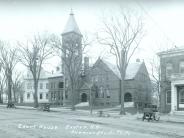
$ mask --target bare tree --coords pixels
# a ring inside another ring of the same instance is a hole
[[[18,44],[19,46],[20,57],[19,59],[22,64],[28,68],[28,69],[31,73],[33,78],[34,84],[34,94],[33,92],[34,100],[34,106],[36,109],[39,105],[38,104],[38,97],[37,93],[38,89],[38,83],[40,78],[40,74],[42,69],[42,67],[46,60],[50,58],[53,52],[52,48],[50,46],[50,37],[49,35],[45,35],[41,36],[39,34],[34,36],[33,40],[29,41],[25,44],[19,42]]]
[[[12,84],[13,82],[12,86],[14,101],[14,102],[18,102],[19,98],[21,102],[23,100],[21,100],[23,96],[23,85],[21,73],[19,73],[15,72],[14,74],[16,75],[13,77]]]
[[[3,42],[0,42],[0,61],[3,69],[5,73],[7,86],[8,94],[8,103],[11,103],[12,101],[12,73],[15,67],[18,62],[17,53],[17,49],[14,49],[9,47],[7,50],[7,48],[9,45]]]
[[[110,49],[110,53],[115,57],[117,66],[121,76],[121,103],[120,114],[125,114],[124,105],[124,82],[126,70],[130,60],[134,54],[140,43],[142,39],[143,35],[143,25],[142,20],[139,16],[139,18],[135,18],[132,14],[124,12],[121,12],[120,16],[117,17],[115,16],[110,17],[110,19],[103,19],[102,23],[102,27],[97,37],[99,43],[103,45],[108,46]]]
[[[3,70],[1,68],[0,81],[0,103],[3,103],[3,97],[4,91],[6,87],[6,82],[5,84],[6,80],[6,77]]]
[[[74,33],[65,40],[65,44],[62,43],[62,39],[61,38],[54,35],[53,34],[52,42],[53,46],[56,50],[57,52],[60,51],[59,57],[60,56],[62,60],[62,67],[64,74],[65,78],[68,77],[68,87],[64,89],[66,90],[70,90],[72,95],[72,110],[75,110],[75,100],[77,95],[76,94],[80,89],[82,85],[82,77],[81,79],[82,71],[82,56],[86,47],[87,46],[91,44],[91,42],[88,42],[88,38],[87,36],[83,37],[82,41],[82,45],[78,44],[78,38],[77,40],[75,34]],[[66,86],[66,82],[64,85]],[[65,45],[66,44],[68,45]]]

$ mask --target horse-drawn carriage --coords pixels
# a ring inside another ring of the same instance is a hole
[[[144,121],[146,119],[148,121],[152,120],[159,121],[160,118],[158,110],[156,105],[148,105],[147,107],[143,109],[143,115],[142,120]]]

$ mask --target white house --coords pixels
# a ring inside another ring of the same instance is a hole
[[[48,97],[49,87],[48,78],[50,74],[50,73],[43,70],[41,72],[39,81],[38,86],[38,102],[40,103],[44,103],[49,101],[49,95]],[[34,101],[33,95],[34,93],[34,83],[32,75],[28,70],[26,77],[24,79],[24,90],[25,88],[24,97],[24,103],[33,103]]]

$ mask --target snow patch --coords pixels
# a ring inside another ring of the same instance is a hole
[[[89,106],[89,103],[87,102],[83,102],[78,104],[77,103],[76,107],[80,107]]]

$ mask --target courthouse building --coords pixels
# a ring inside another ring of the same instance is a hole
[[[97,89],[92,89],[93,103],[97,106],[108,106],[119,105],[121,102],[121,98],[120,100],[121,94],[121,84],[120,86],[121,79],[119,71],[116,65],[114,65],[104,60],[99,58],[93,66],[91,67],[90,72],[90,82]],[[147,69],[146,68],[145,63],[137,59],[137,61],[128,65],[125,78],[125,84],[124,99],[125,103],[130,103],[134,106],[144,107],[146,104],[150,104],[151,100],[151,85],[150,80]],[[81,91],[81,103],[84,98],[85,97],[89,97],[89,89],[84,83],[84,85]]]
[[[92,90],[93,99],[94,105],[99,106],[107,106],[116,105],[120,104],[121,100],[121,93],[120,91],[121,87],[120,83],[121,77],[116,65],[111,64],[106,61],[99,58],[91,68],[89,65],[89,58],[85,57],[83,60],[82,49],[82,35],[80,31],[76,21],[73,13],[70,13],[69,18],[62,34],[63,54],[65,58],[65,62],[62,62],[62,67],[61,71],[55,74],[43,76],[42,75],[39,81],[39,86],[38,93],[39,101],[48,101],[54,104],[70,105],[73,101],[76,104],[83,102],[88,102],[89,100],[90,88],[92,85],[96,87],[96,90]],[[125,79],[125,88],[124,97],[125,102],[130,102],[134,105],[138,105],[142,107],[151,102],[151,85],[149,75],[144,62],[138,60],[134,63],[130,63],[128,66]],[[70,60],[67,54],[70,54],[68,50],[71,47],[75,47],[74,53],[78,58],[74,61],[78,63],[82,63],[80,69],[81,67],[81,73],[78,81],[80,82],[80,88],[74,91],[76,97],[72,98],[72,95],[68,69],[64,63],[71,61]],[[33,91],[32,83],[32,79],[28,78],[27,77],[26,82],[25,102],[33,102],[33,98],[31,94]]]
[[[96,84],[96,91],[92,91],[93,99],[95,105],[116,105],[120,104],[120,95],[121,97],[120,88],[120,74],[118,71],[116,66],[105,61],[100,59],[97,60],[95,64],[91,67],[89,67],[89,59],[85,57],[83,62],[82,47],[82,34],[78,26],[73,13],[71,12],[68,20],[62,33],[62,40],[64,52],[63,55],[66,59],[62,66],[65,71],[64,76],[65,80],[62,81],[67,82],[67,86],[65,85],[65,89],[63,95],[62,93],[64,99],[65,105],[71,104],[73,100],[75,104],[83,102],[89,102],[89,96],[90,88],[91,84]],[[129,65],[127,69],[126,76],[126,84],[125,86],[126,90],[124,93],[125,98],[125,102],[131,102],[140,106],[144,106],[146,104],[150,103],[151,99],[151,85],[149,76],[144,62],[138,61]],[[81,74],[81,78],[82,79],[78,80],[82,82],[81,88],[75,91],[75,98],[76,99],[72,99],[72,95],[70,89],[70,81],[68,75],[67,69],[65,63],[69,60],[67,56],[68,51],[67,48],[71,46],[77,46],[77,49],[74,49],[76,55],[81,55],[76,62],[83,63],[83,65],[81,65],[81,70],[83,67],[84,74]]]

